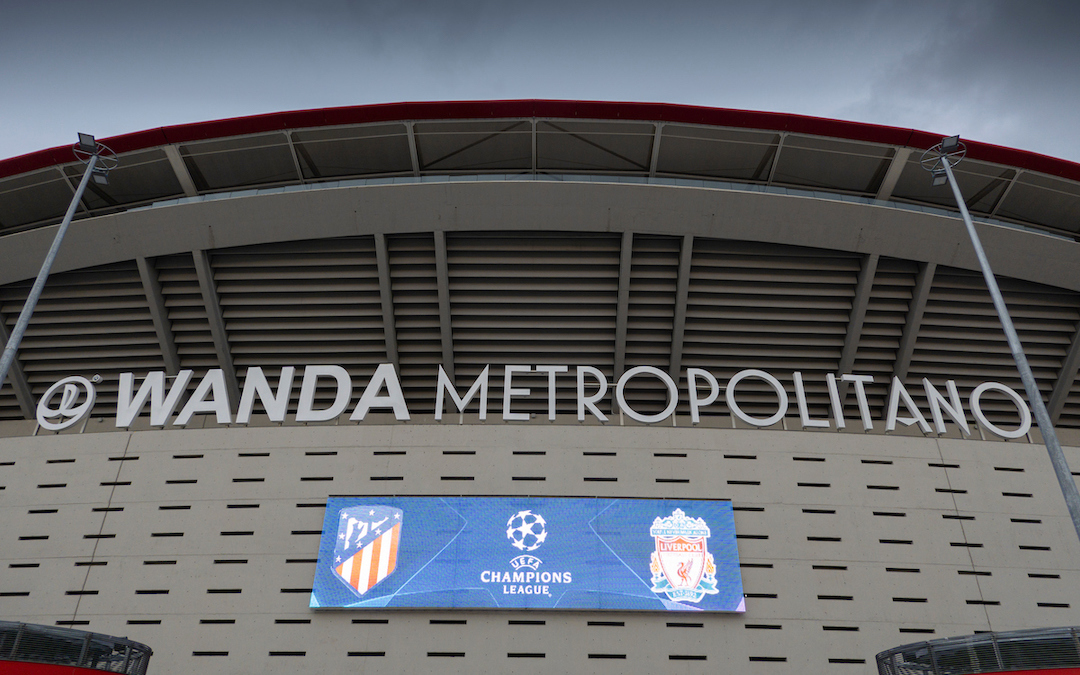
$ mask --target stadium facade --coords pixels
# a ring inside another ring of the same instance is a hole
[[[933,188],[918,158],[941,137],[916,131],[786,115],[649,104],[513,101],[383,105],[286,113],[157,129],[104,140],[120,159],[107,186],[90,184],[0,398],[0,619],[129,636],[153,648],[152,673],[377,670],[381,672],[869,672],[879,651],[927,638],[1073,624],[1080,599],[1080,550],[1038,431],[1026,423],[1021,384],[948,188]],[[353,497],[483,496],[731,500],[746,611],[716,612],[461,608],[309,609],[328,498]],[[1073,470],[1080,469],[1080,165],[971,141],[957,172]],[[0,327],[6,339],[82,171],[67,147],[0,161]],[[60,430],[39,426],[39,412],[76,406],[56,383],[75,377],[71,389],[93,387],[94,407]]]

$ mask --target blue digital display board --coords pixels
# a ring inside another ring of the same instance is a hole
[[[314,608],[477,608],[619,610],[745,611],[731,502],[706,500],[520,497],[335,497],[328,500],[310,606]]]

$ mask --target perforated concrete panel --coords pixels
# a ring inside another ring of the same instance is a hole
[[[1034,444],[874,435],[678,427],[568,426],[533,422],[520,425],[341,425],[86,433],[5,438],[0,443],[0,617],[76,627],[134,638],[154,648],[153,673],[281,672],[372,669],[381,672],[716,672],[782,673],[867,672],[877,652],[907,641],[958,634],[1069,623],[1080,602],[1080,551],[1042,447]],[[733,503],[747,607],[746,614],[422,610],[314,611],[307,608],[327,496],[366,494],[633,496],[730,499]]]

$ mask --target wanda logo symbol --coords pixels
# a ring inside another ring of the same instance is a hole
[[[95,403],[96,393],[94,385],[88,379],[78,376],[71,376],[58,381],[48,389],[39,401],[37,408],[37,422],[43,428],[54,431],[65,429],[83,419],[92,409]],[[59,392],[60,396],[57,406],[51,407]]]

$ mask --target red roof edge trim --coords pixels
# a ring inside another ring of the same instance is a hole
[[[673,104],[546,100],[407,102],[281,112],[155,128],[100,140],[119,154],[165,145],[295,129],[396,121],[537,117],[596,119],[600,120],[653,121],[787,132],[906,147],[922,150],[934,146],[943,136],[917,130],[783,113],[761,112]],[[1035,153],[965,140],[970,158],[1080,181],[1080,164]],[[61,146],[0,161],[0,179],[75,161],[69,146]]]

